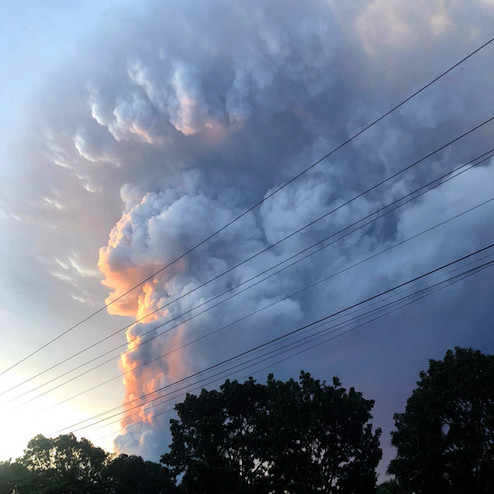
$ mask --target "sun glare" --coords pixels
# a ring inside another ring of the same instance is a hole
[[[30,439],[39,434],[49,437],[58,435],[57,431],[66,425],[74,424],[91,416],[95,411],[90,412],[80,410],[68,404],[57,405],[57,401],[52,397],[44,396],[30,403],[26,403],[29,396],[8,403],[15,395],[15,391],[0,398],[0,457],[0,462],[21,456]],[[109,452],[113,451],[112,437],[101,437],[101,432],[92,434],[89,430],[77,435],[86,437],[97,445]],[[13,373],[2,377],[2,389],[8,389],[26,378],[26,376]]]

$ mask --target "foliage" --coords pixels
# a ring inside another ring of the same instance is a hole
[[[298,383],[292,379],[286,382],[279,381],[269,376],[266,385],[257,384],[252,378],[241,384],[236,381],[226,381],[218,391],[204,391],[198,396],[188,395],[184,402],[175,406],[180,419],[171,421],[172,441],[169,453],[162,456],[162,462],[172,467],[175,475],[183,474],[182,487],[186,493],[294,493],[369,493],[375,490],[376,478],[375,469],[381,456],[379,445],[380,430],[373,432],[370,422],[373,400],[366,400],[355,389],[345,390],[335,377],[332,387],[313,379],[308,373],[302,372]]]
[[[0,463],[0,494],[69,494],[173,494],[177,491],[168,470],[161,465],[150,461],[144,461],[141,457],[122,455],[115,457],[106,453],[83,437],[80,441],[72,434],[49,438],[39,435],[29,441],[23,456],[13,463],[9,462]]]
[[[449,349],[443,361],[430,361],[428,372],[421,372],[418,386],[409,399],[404,413],[395,415],[396,430],[392,433],[392,443],[397,449],[397,456],[390,464],[389,471],[394,474],[406,491],[422,494],[435,493],[458,493],[473,492],[477,494],[494,492],[494,355],[485,355],[480,352],[469,349],[456,348],[454,352]]]
[[[377,490],[377,494],[404,494],[403,490],[396,480],[397,479],[390,479],[378,485]]]
[[[16,462],[12,463],[10,460],[5,462],[0,462],[0,494],[9,494],[16,490],[16,492],[22,492],[22,487],[30,484],[31,475],[25,467]]]
[[[98,492],[102,479],[102,473],[109,456],[100,448],[93,446],[91,442],[84,438],[79,440],[72,434],[66,434],[53,439],[39,435],[29,441],[23,456],[17,460],[18,464],[24,467],[31,474],[24,486],[20,488],[18,492],[36,492],[46,494],[54,494],[63,492],[69,494]]]
[[[152,494],[171,493],[176,491],[175,486],[170,477],[169,471],[159,464],[149,461],[145,461],[139,456],[121,454],[112,460],[108,465],[105,472],[105,480],[108,494]]]
[[[203,390],[199,396],[189,395],[183,403],[176,405],[180,420],[171,420],[171,429],[173,440],[169,453],[162,457],[163,462],[171,466],[176,476],[186,472],[181,485],[185,492],[244,493],[263,492],[262,486],[266,481],[265,474],[266,466],[258,461],[259,433],[256,429],[257,416],[265,409],[267,394],[264,387],[250,379],[243,384],[228,381],[221,387],[221,391],[209,391]]]

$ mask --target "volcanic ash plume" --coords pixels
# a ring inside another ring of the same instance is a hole
[[[150,394],[206,365],[210,360],[208,342],[168,353],[184,343],[184,334],[189,341],[201,331],[230,321],[240,310],[254,309],[264,302],[274,288],[275,294],[281,288],[282,280],[276,280],[266,287],[254,290],[243,298],[240,305],[226,305],[211,315],[204,315],[184,324],[182,315],[200,304],[218,292],[222,292],[250,277],[259,267],[245,265],[202,289],[195,288],[240,260],[249,252],[258,251],[265,246],[253,215],[232,226],[220,239],[212,240],[183,259],[176,262],[110,306],[111,313],[134,317],[139,321],[127,331],[128,351],[121,358],[125,389],[125,403],[147,394],[146,402],[164,393]],[[107,302],[122,295],[135,285],[178,257],[189,247],[196,244],[227,222],[241,210],[226,204],[205,190],[200,173],[185,174],[184,182],[163,192],[146,194],[140,202],[126,212],[112,230],[108,245],[100,250],[99,267],[106,278],[104,284],[113,290]],[[155,412],[171,407],[171,403],[153,408],[161,399],[142,405],[122,420],[122,434],[116,441],[116,448],[150,453],[154,446],[144,441],[156,441],[156,434],[145,434],[146,431],[164,430],[169,417],[160,416],[157,424],[153,417]],[[297,317],[298,305],[287,301],[279,310],[286,317]],[[270,264],[276,259],[276,254],[269,254],[261,262]],[[230,347],[225,345],[224,352],[231,352]],[[277,315],[271,310],[270,317]],[[214,348],[218,349],[217,339]]]
[[[56,135],[66,156],[77,156],[66,167],[56,146],[59,173],[74,169],[85,190],[101,208],[122,213],[99,257],[99,267],[111,292],[107,302],[119,297],[146,278],[150,279],[109,307],[110,313],[140,318],[153,313],[127,330],[128,352],[121,359],[125,385],[125,401],[133,400],[275,336],[305,320],[313,320],[348,302],[346,293],[356,298],[372,292],[375,278],[352,273],[295,299],[288,296],[314,281],[400,237],[400,212],[390,215],[367,231],[358,232],[307,261],[258,285],[220,307],[187,322],[181,315],[221,292],[228,290],[334,231],[396,199],[451,165],[447,155],[437,155],[434,163],[398,177],[391,187],[362,198],[203,288],[195,288],[342,203],[475,124],[487,107],[460,77],[435,91],[431,88],[302,177],[200,247],[154,276],[160,270],[346,139],[423,84],[424,74],[438,74],[437,58],[441,52],[451,61],[451,45],[468,39],[469,47],[457,47],[460,54],[483,42],[484,28],[467,32],[462,9],[445,12],[440,1],[430,1],[417,18],[430,20],[408,26],[410,2],[360,1],[350,8],[344,3],[319,0],[278,2],[267,0],[246,3],[212,0],[202,2],[149,2],[146,16],[129,16],[126,31],[114,40],[114,49],[96,54],[100,66],[113,70],[92,70],[84,79],[80,107],[51,128],[67,127]],[[157,401],[142,405],[122,422],[122,433],[116,440],[117,449],[156,458],[167,449],[169,416],[157,414],[172,403],[153,408]],[[161,356],[201,335],[285,297],[284,302],[218,336]],[[376,276],[393,276],[411,263],[389,259],[386,268],[372,269]],[[470,146],[455,151],[455,163],[471,158]],[[480,94],[488,94],[489,77],[475,79]],[[413,52],[403,58],[403,36]],[[491,16],[479,15],[479,22],[491,25]],[[431,44],[437,47],[435,55],[428,56]]]

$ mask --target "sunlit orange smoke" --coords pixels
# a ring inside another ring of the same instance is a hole
[[[187,372],[180,350],[145,367],[140,367],[144,362],[157,357],[181,345],[184,324],[165,336],[154,339],[149,344],[139,345],[148,338],[140,334],[153,329],[153,323],[158,324],[165,321],[169,311],[164,309],[145,317],[167,302],[159,296],[159,291],[166,283],[167,279],[171,279],[185,269],[185,261],[181,260],[167,270],[152,278],[108,307],[109,313],[115,315],[130,316],[143,322],[132,325],[126,332],[128,352],[122,355],[120,361],[121,370],[125,373],[123,380],[125,388],[124,403],[134,400],[184,376]],[[100,249],[98,267],[105,277],[103,284],[112,291],[106,301],[108,303],[130,290],[142,280],[150,276],[164,265],[153,260],[143,258],[133,262],[126,256],[119,257],[118,249],[131,249],[132,240],[131,215],[125,213],[112,230],[108,245]],[[121,420],[122,435],[126,434],[127,427],[131,424],[143,422],[153,425],[154,408],[143,405]]]

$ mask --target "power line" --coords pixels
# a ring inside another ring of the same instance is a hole
[[[163,332],[158,333],[143,341],[139,342],[137,346],[147,343],[210,310],[224,303],[309,257],[351,234],[405,205],[435,188],[435,184],[441,185],[491,158],[492,149],[465,163],[458,166],[424,185],[401,197],[332,234],[322,239],[291,256],[229,289],[154,327],[142,334],[96,357],[73,368],[33,389],[27,391],[18,395],[5,403],[10,403],[75,371],[123,347],[135,340],[141,339],[150,333],[219,298],[254,280],[260,276],[308,251],[321,244],[323,245],[281,269],[269,275],[213,305],[180,322]],[[115,359],[118,354],[108,359],[48,390],[24,402],[24,405],[75,380]],[[65,360],[36,375],[31,377],[3,392],[4,394],[28,382],[46,372],[69,360]],[[469,212],[489,202],[488,200],[464,212],[454,216],[449,221]],[[330,239],[348,230],[349,231],[328,244],[323,243]],[[85,349],[72,356],[80,355]],[[370,218],[365,224],[361,222]],[[354,230],[348,229],[358,225]],[[121,354],[129,353],[129,349]],[[438,227],[446,222],[441,222]],[[407,201],[401,202],[408,197]],[[122,329],[127,329],[130,325]]]
[[[488,250],[494,247],[494,243],[492,243],[468,254],[440,266],[400,284],[364,299],[316,320],[256,346],[192,374],[155,390],[130,400],[123,404],[95,415],[90,418],[68,426],[52,434],[57,434],[66,430],[77,426],[89,420],[94,419],[118,409],[134,403],[139,402],[143,399],[207,372],[211,371],[228,363],[248,355],[254,352],[302,331],[310,327],[335,317],[387,294],[409,285],[430,275]],[[135,406],[140,407],[143,403]],[[148,402],[154,401],[150,399]]]
[[[119,333],[124,330],[178,301],[221,277],[262,254],[311,226],[317,222],[327,217],[403,173],[419,164],[458,141],[469,135],[494,120],[493,116],[444,144],[384,179],[369,188],[298,229],[266,247],[226,270],[162,306],[131,323],[79,351],[57,363],[2,392],[0,396],[10,391],[69,361]],[[458,168],[458,169],[484,157],[494,150],[491,149]],[[370,214],[359,221],[378,213],[390,205],[388,205]],[[452,172],[448,172],[434,181],[440,180]],[[333,236],[338,234],[346,229],[344,229],[331,235]],[[81,368],[89,362],[87,362],[75,368]],[[90,362],[97,360],[102,356],[98,356]],[[223,295],[219,295],[210,300],[211,301]],[[63,375],[71,372],[76,369],[72,369]],[[241,284],[248,283],[248,279]],[[392,205],[398,201],[393,201]],[[108,353],[110,352],[105,352],[103,356]]]
[[[365,320],[361,323],[357,325],[351,325],[355,320],[362,319],[370,313],[382,310],[383,306],[368,312],[338,325],[350,325],[351,327],[344,331],[286,357],[240,378],[242,380],[260,372],[269,369],[278,364],[337,338],[399,310],[447,287],[492,266],[494,262],[489,262],[443,281],[425,289],[417,291],[385,305],[387,307],[393,305],[423,292],[423,294],[416,298],[393,309],[387,311],[369,320]],[[230,368],[225,371],[222,371],[223,377],[216,377],[211,380],[211,376],[173,391],[173,394],[186,389],[201,382],[208,381],[207,383],[200,385],[174,396],[166,396],[166,399],[160,402],[149,405],[146,410],[168,403],[189,393],[196,391],[221,380],[232,373]],[[139,416],[139,413],[133,413],[120,418],[114,421],[101,425],[93,430],[93,432],[100,429],[129,418]],[[154,414],[152,418],[174,411],[174,408],[169,408]],[[144,421],[137,421],[125,426],[126,432],[128,428],[136,426]],[[322,330],[331,334],[335,332],[335,327],[331,326]],[[118,431],[102,436],[99,439],[105,438],[119,433],[120,429]],[[242,370],[253,366],[252,364],[243,364]],[[310,335],[311,340],[317,339],[318,336]],[[300,347],[300,340],[294,343]],[[286,353],[291,350],[287,350],[279,353]],[[126,412],[122,412],[117,415],[120,415]],[[305,340],[310,337],[304,337]],[[269,360],[269,358],[263,360]]]
[[[356,329],[379,319],[391,313],[401,309],[431,294],[488,268],[494,266],[494,261],[490,261],[471,269],[424,289],[419,290],[413,293],[400,298],[371,311],[368,313],[378,312],[401,302],[407,302],[391,310],[389,310],[369,320],[364,320],[362,323],[351,327],[351,323],[364,318],[367,314],[353,318],[348,321],[332,326],[326,327],[315,334],[304,336],[297,341],[255,357],[245,363],[241,363],[195,382],[173,391],[173,393],[183,390],[204,381],[216,377],[215,381],[223,379],[236,369],[240,370],[244,370],[265,361],[269,361],[272,357],[269,355],[286,353],[294,349],[296,349],[321,337],[326,333],[333,333],[337,330],[349,325],[349,329],[321,341],[276,362],[269,365],[271,367],[331,340],[335,339]],[[155,401],[163,398],[163,396],[159,396],[140,404],[136,405],[129,409],[119,412],[90,424],[86,425],[74,430],[73,432],[80,431],[97,425],[117,416],[124,414],[131,410],[147,405]],[[157,403],[156,407],[177,398],[179,396],[174,396],[173,398]],[[117,420],[119,421],[133,415],[126,415]],[[252,364],[252,361],[262,359],[256,364]],[[419,295],[416,299],[412,297]],[[405,300],[413,298],[408,302]],[[154,405],[149,406],[151,409]]]
[[[258,278],[264,274],[309,251],[321,244],[322,246],[286,266],[207,308],[180,322],[163,332],[157,334],[139,343],[138,346],[149,342],[158,337],[241,294],[259,284],[339,241],[366,226],[414,200],[436,187],[441,185],[490,159],[494,150],[492,149],[459,166],[458,166],[429,182],[361,218],[354,222],[277,263],[244,281],[174,317],[154,327],[142,334],[71,369],[33,389],[24,392],[5,402],[6,405],[75,371],[125,346],[135,340],[140,339],[148,334],[221,297]],[[0,396],[9,392],[68,361],[123,330],[170,305],[175,300],[157,309],[131,324],[127,325],[104,338],[43,371],[13,386],[0,394]],[[23,403],[29,403],[35,399],[48,393],[102,366],[118,357],[114,356],[46,391]],[[344,234],[328,244],[323,243],[339,234]],[[361,223],[369,219],[366,223]]]
[[[433,288],[442,285],[447,281],[454,280],[452,283],[459,281],[459,277],[464,275],[464,273],[460,274],[452,277],[442,281],[433,285],[408,294],[407,295],[396,300],[394,300],[382,306],[368,310],[363,314],[355,316],[350,319],[337,324],[332,326],[326,327],[322,330],[314,335],[305,336],[297,341],[290,343],[284,347],[281,347],[281,349],[286,347],[295,345],[299,346],[300,342],[306,341],[308,339],[313,339],[320,336],[324,333],[326,333],[330,330],[331,333],[335,332],[336,330],[351,324],[356,321],[364,318],[370,314],[375,313],[382,311],[383,308],[387,308],[391,306],[415,296],[420,293],[427,292]],[[154,406],[158,406],[171,401],[177,397],[170,397],[166,395],[166,400],[152,405],[147,408],[153,408]],[[384,316],[379,316],[369,321],[366,321],[352,329],[352,330],[362,326],[363,325],[373,321]],[[280,348],[269,352],[259,357],[255,359],[263,357],[274,352],[279,353]],[[408,303],[404,305],[392,310],[385,313],[384,315],[386,315],[405,306],[410,304]],[[483,267],[487,267],[494,264],[494,261],[490,261],[489,263],[484,263]],[[182,388],[179,388],[179,390],[174,390],[173,393],[191,386],[193,384],[189,384]],[[479,269],[478,265],[477,267],[467,271],[471,275],[475,270]],[[231,367],[229,370],[220,372],[222,373],[231,371]],[[434,289],[434,291],[444,288],[442,287]],[[199,382],[209,379],[209,377],[201,380]],[[358,312],[364,309],[360,309],[354,312]],[[492,257],[493,254],[490,255],[485,257]],[[335,318],[336,320],[342,317],[342,316]],[[124,411],[117,414],[126,413]],[[317,329],[317,325],[316,327],[311,329]],[[413,302],[419,299],[411,301]],[[318,326],[324,326],[322,324]],[[345,335],[346,333],[340,333]],[[296,334],[291,336],[297,336]],[[244,365],[243,363],[238,365]],[[422,296],[419,298],[423,298]]]
[[[50,410],[62,404],[72,400],[98,388],[152,363],[178,351],[234,325],[239,323],[254,315],[283,301],[298,295],[303,292],[335,277],[376,257],[423,235],[445,224],[494,201],[493,197],[445,220],[414,235],[392,245],[378,252],[340,270],[322,279],[316,281],[295,292],[283,297],[276,301],[266,305],[234,321],[215,329],[212,331],[148,361],[143,363],[132,369],[111,378],[65,399],[47,409]],[[18,406],[23,406],[39,398],[84,375],[85,373],[77,376],[67,381],[24,402]],[[148,340],[142,343],[148,342]]]
[[[476,49],[471,52],[425,85],[353,135],[316,161],[248,208],[228,222],[223,226],[176,258],[122,294],[115,298],[81,320],[24,357],[14,363],[0,373],[1,376],[13,369],[56,341],[104,310],[168,268],[213,238],[279,192],[335,153],[381,121],[446,75],[455,69],[473,56],[494,41],[494,36]]]
[[[116,416],[141,407],[160,399],[164,397],[163,395],[151,399],[133,406],[129,409],[117,413],[109,417],[99,420],[93,424],[88,425],[75,430],[78,431],[90,427],[95,424],[103,422],[107,420]],[[494,261],[490,261],[480,266],[473,268],[467,272],[474,274],[479,271],[494,265]],[[154,394],[162,389],[157,390],[130,401],[124,404],[102,413],[105,414],[122,407],[134,401],[138,401],[144,397]],[[225,372],[229,373],[231,370],[245,364],[238,364],[235,366],[225,371],[218,372],[215,376],[219,375]],[[260,357],[256,357],[251,360],[253,360],[269,355],[278,351],[275,349],[265,354]],[[176,384],[184,380],[188,380],[192,375],[183,379],[164,387],[167,388]],[[395,303],[406,299],[410,297],[410,295],[401,298],[396,301],[392,302],[387,305],[391,305]],[[201,373],[210,370],[209,368],[198,373]],[[251,362],[248,362],[246,367],[250,367]],[[226,362],[223,362],[217,365],[222,366]],[[287,336],[285,335],[278,338],[279,339],[284,338]],[[86,419],[80,423],[82,423],[91,419]],[[255,351],[257,351],[260,349],[256,346]],[[356,318],[357,320],[363,316],[360,316]],[[269,342],[265,345],[271,344],[273,342]],[[423,292],[425,290],[419,290],[419,292]],[[462,273],[460,276],[464,275],[465,273]],[[338,326],[345,323],[340,323]],[[245,357],[243,354],[241,358]],[[263,360],[270,360],[267,358]],[[322,332],[326,331],[325,328]],[[380,308],[379,308],[375,310],[380,310]],[[344,333],[349,332],[348,330]],[[368,321],[370,322],[374,320]],[[288,337],[292,335],[290,334]],[[265,346],[264,344],[261,346]],[[436,284],[439,285],[440,283]],[[309,337],[304,337],[307,338]]]

